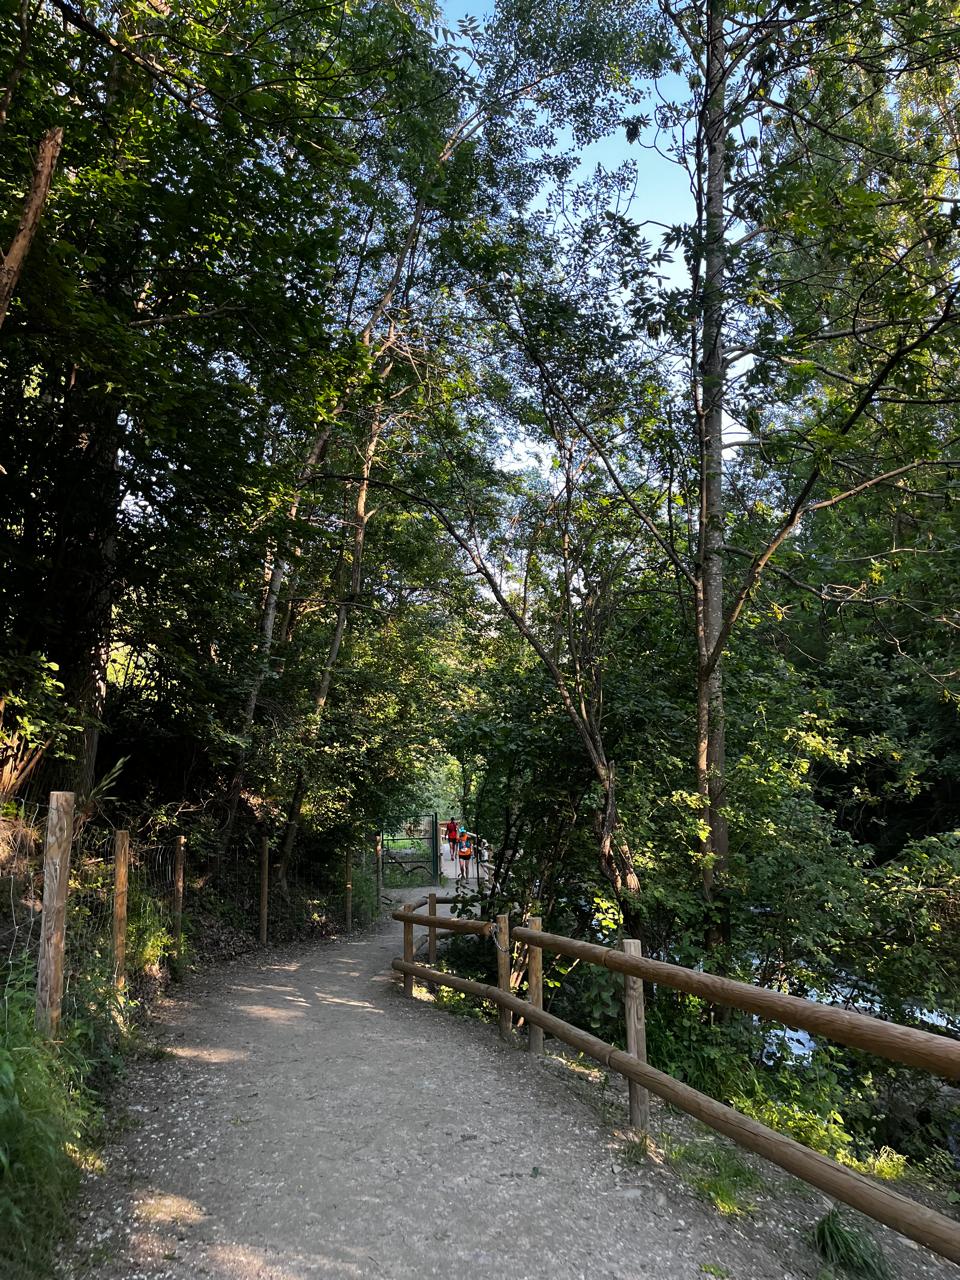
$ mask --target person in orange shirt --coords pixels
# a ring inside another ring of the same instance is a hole
[[[473,855],[473,835],[463,830],[460,834],[458,851],[459,863],[459,871],[458,880],[469,881],[470,860]]]

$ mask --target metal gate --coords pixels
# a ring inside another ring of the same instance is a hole
[[[396,827],[382,833],[383,855],[410,872],[419,869],[430,870],[435,883],[439,882],[441,865],[440,826],[437,813],[410,818]]]

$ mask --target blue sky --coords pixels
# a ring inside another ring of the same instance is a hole
[[[640,143],[630,145],[622,131],[591,144],[581,150],[581,174],[586,179],[598,165],[611,170],[629,159],[637,164],[638,171],[637,193],[630,212],[635,221],[673,224],[688,220],[691,215],[691,200],[687,174],[651,149],[654,131],[648,130]],[[458,20],[471,15],[481,22],[492,6],[467,0],[441,0],[446,25],[454,29]],[[655,97],[652,93],[649,107],[643,106],[644,114],[652,114]],[[650,239],[655,244],[659,238],[656,228],[651,228]],[[687,86],[669,85],[670,91],[683,92]]]

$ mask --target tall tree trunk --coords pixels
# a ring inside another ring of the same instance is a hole
[[[604,800],[603,805],[597,816],[600,866],[614,890],[626,922],[629,915],[632,920],[631,898],[640,892],[640,884],[629,849],[620,831],[619,811],[616,790],[616,770],[614,762],[604,759],[600,774]]]
[[[288,561],[279,547],[274,554],[261,613],[257,668],[250,686],[241,724],[241,737],[245,739],[252,729],[261,690],[269,668],[279,599],[288,569]],[[247,747],[243,747],[228,788],[226,812],[219,843],[220,857],[226,853],[231,841],[243,785]],[[299,496],[295,496],[292,506],[294,518]]]
[[[257,665],[248,693],[239,735],[245,740],[252,729],[263,684],[270,667],[279,601],[289,573],[291,561],[287,551],[287,530],[283,530],[274,553],[261,612],[259,629]],[[292,526],[297,519],[305,488],[314,470],[324,460],[332,429],[329,425],[312,440],[286,514],[286,526]],[[225,818],[220,832],[219,855],[224,856],[231,842],[243,786],[247,747],[243,747],[227,790]]]
[[[91,376],[73,369],[63,398],[61,431],[51,445],[50,466],[55,478],[52,505],[56,514],[55,531],[42,606],[35,611],[32,628],[27,632],[30,645],[56,663],[67,703],[79,711],[84,733],[73,761],[53,761],[36,775],[34,785],[45,788],[66,788],[88,796],[93,786],[106,688],[115,588],[120,494],[118,460],[123,432],[117,408],[90,386]]]
[[[340,651],[349,613],[359,598],[362,576],[362,557],[368,518],[367,507],[369,492],[369,481],[383,425],[381,414],[378,409],[374,415],[365,449],[360,481],[358,485],[354,514],[354,533],[351,560],[351,570],[349,591],[339,603],[335,627],[316,700],[316,710],[321,714],[328,699],[333,674]]]
[[[383,427],[382,412],[377,408],[374,413],[364,451],[363,462],[354,508],[353,531],[349,588],[338,604],[336,619],[315,704],[317,716],[321,718],[328,700],[331,685],[351,610],[359,598],[362,581],[362,563],[366,529],[369,518],[367,506],[369,494],[369,481]],[[279,862],[279,875],[282,883],[286,883],[305,795],[304,775],[302,768],[298,773],[284,833]]]
[[[279,857],[277,871],[281,894],[285,902],[289,903],[290,898],[288,873],[297,832],[305,788],[305,771],[301,767],[297,772]]]
[[[707,940],[714,944],[722,930],[714,902],[718,879],[725,870],[728,857],[728,831],[723,809],[725,801],[725,746],[722,666],[718,650],[724,618],[722,549],[724,540],[723,433],[726,363],[723,342],[726,255],[725,192],[726,90],[726,50],[723,0],[707,0],[707,59],[704,116],[706,159],[706,191],[704,229],[704,274],[702,336],[702,375],[699,411],[701,463],[700,556],[697,610],[697,782],[705,833],[701,840],[704,896],[711,908]]]

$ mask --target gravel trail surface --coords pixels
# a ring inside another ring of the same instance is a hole
[[[385,920],[375,931],[336,943],[255,954],[190,983],[159,1006],[158,1034],[167,1056],[131,1067],[120,1100],[127,1119],[105,1153],[106,1170],[88,1183],[77,1242],[57,1267],[59,1276],[120,1280],[311,1280],[315,1277],[496,1277],[500,1280],[640,1280],[702,1280],[706,1274],[745,1280],[797,1280],[817,1273],[799,1226],[763,1230],[750,1220],[725,1220],[693,1196],[665,1165],[620,1168],[615,1147],[591,1111],[553,1071],[499,1041],[490,1027],[440,1013],[424,1000],[405,1000],[388,965],[400,949],[400,925]]]

